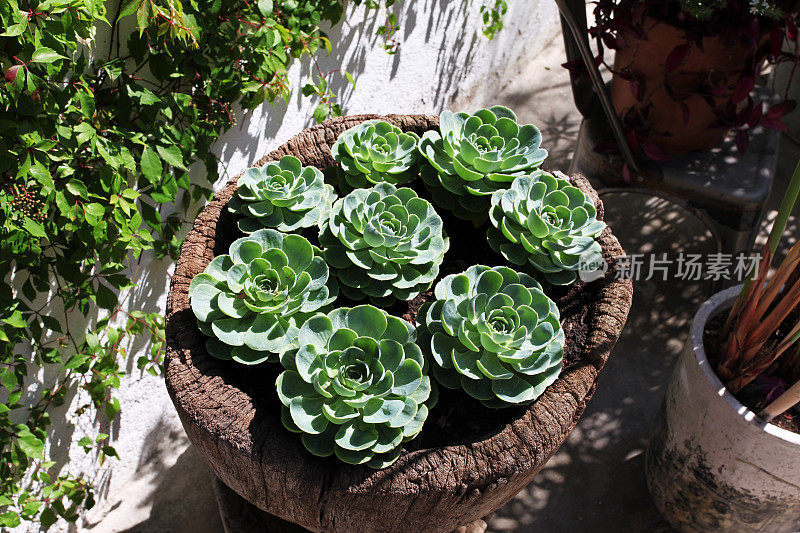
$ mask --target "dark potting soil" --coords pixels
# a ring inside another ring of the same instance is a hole
[[[460,390],[452,390],[439,386],[438,401],[429,414],[428,420],[419,436],[404,445],[406,449],[411,450],[483,440],[500,431],[507,425],[520,417],[528,406],[490,409]],[[477,227],[471,222],[461,220],[441,208],[438,211],[443,220],[445,230],[450,239],[450,247],[445,256],[437,281],[448,274],[459,273],[476,264],[491,266],[505,265],[522,272],[526,269],[510,263],[490,248],[486,240],[486,223]],[[577,365],[580,361],[589,330],[589,312],[591,305],[597,298],[601,283],[587,284],[579,281],[567,287],[544,286],[545,293],[555,301],[561,313],[561,322],[566,338],[563,361],[565,371]],[[237,368],[243,389],[250,395],[265,415],[279,418],[281,406],[275,394],[274,382],[283,369],[277,364],[247,366],[229,362]],[[231,242],[244,235],[235,224],[238,217],[224,209],[217,226],[214,256],[226,253]],[[434,296],[432,288],[405,302],[397,302],[384,308],[388,313],[403,318],[414,325],[420,307]],[[349,307],[369,302],[351,300],[340,294],[333,307]],[[422,197],[430,201],[430,197],[420,180],[415,180],[408,185]],[[317,230],[313,228],[300,232],[313,244],[318,245]]]
[[[771,398],[766,398],[772,387],[766,387],[758,378],[733,395],[740,403],[752,411],[758,413],[767,406],[769,402],[775,399],[777,395],[773,394]],[[722,351],[722,345],[719,339],[719,333],[727,319],[728,313],[720,313],[710,319],[704,332],[704,345],[706,349],[708,359],[714,369],[718,366]],[[800,413],[797,405],[771,421],[772,424],[789,431],[800,434]],[[784,381],[779,377],[774,376],[775,369],[768,369],[765,381],[770,383]],[[762,352],[766,352],[772,347],[768,345],[762,348]]]

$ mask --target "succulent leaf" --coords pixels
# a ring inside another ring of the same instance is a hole
[[[296,157],[287,155],[279,161],[269,162],[261,168],[253,167],[247,170],[239,180],[237,191],[228,204],[231,212],[246,215],[239,222],[239,228],[247,234],[263,228],[273,228],[283,232],[289,232],[302,228],[316,226],[327,213],[336,197],[333,187],[325,183],[322,172],[313,166],[304,167]]]
[[[449,246],[449,240],[444,233],[442,220],[431,205],[409,188],[397,188],[389,183],[381,183],[369,189],[357,189],[334,203],[327,221],[323,224],[320,239],[326,261],[334,270],[343,292],[352,299],[360,299],[368,296],[374,300],[393,298],[399,300],[407,300],[430,287],[439,272],[439,267]]]
[[[332,156],[339,165],[337,172],[341,180],[351,188],[364,188],[383,182],[399,185],[407,182],[416,176],[418,156],[417,145],[419,138],[414,132],[404,132],[398,127],[381,120],[368,120],[341,133],[331,149]]]
[[[570,284],[576,280],[578,270],[600,262],[602,258],[601,246],[595,239],[607,225],[596,219],[597,213],[594,203],[582,191],[565,180],[539,170],[527,175],[516,178],[509,189],[495,192],[491,200],[490,217],[493,227],[488,230],[488,241],[494,251],[500,253],[509,261],[518,265],[532,265],[550,283],[558,285]]]
[[[448,275],[437,283],[435,289],[436,300],[425,304],[418,313],[420,344],[433,362],[433,374],[438,382],[447,388],[460,388],[489,407],[499,407],[533,402],[558,376],[562,367],[564,335],[559,322],[559,312],[555,303],[543,293],[540,286],[532,277],[503,266],[492,268],[476,264],[460,274]]]
[[[288,348],[299,330],[299,326],[306,318],[335,299],[338,291],[319,250],[300,235],[286,235],[274,229],[261,229],[232,243],[228,254],[215,257],[204,271],[193,278],[189,288],[190,303],[202,332],[212,337],[207,343],[208,352],[215,357],[234,360],[244,364],[256,364],[269,360],[277,360],[277,355]]]
[[[289,430],[303,432],[302,442],[311,453],[321,456],[335,455],[345,462],[356,464],[366,463],[376,468],[387,466],[397,459],[403,441],[412,438],[420,431],[430,405],[435,398],[422,354],[415,343],[416,333],[411,325],[372,306],[364,305],[351,308],[339,308],[326,315],[319,313],[308,319],[298,331],[294,348],[283,353],[280,358],[285,370],[277,379],[278,396],[284,407],[283,423]]]
[[[478,222],[484,221],[488,206],[488,196],[499,190],[507,189],[514,178],[536,169],[546,158],[548,152],[541,148],[541,134],[534,125],[518,125],[515,114],[503,105],[489,108],[479,110],[472,115],[445,111],[440,116],[440,127],[438,132],[434,130],[427,131],[420,140],[419,150],[425,160],[421,170],[422,179],[437,203],[447,206],[457,217]]]

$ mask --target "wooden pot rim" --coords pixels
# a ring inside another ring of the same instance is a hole
[[[302,447],[299,436],[284,430],[272,415],[265,416],[247,393],[236,386],[237,379],[231,363],[209,357],[189,304],[188,289],[192,277],[203,270],[213,257],[217,221],[237,187],[238,176],[221,189],[198,216],[181,249],[168,296],[166,319],[166,386],[189,436],[221,479],[254,505],[314,530],[322,530],[338,516],[337,530],[347,531],[347,518],[357,512],[359,494],[370,500],[377,494],[408,498],[410,508],[423,501],[418,495],[431,494],[432,502],[452,497],[454,505],[449,516],[428,505],[428,512],[438,516],[422,518],[456,526],[484,516],[501,505],[523,487],[561,445],[578,420],[595,388],[597,375],[605,363],[624,326],[632,299],[632,281],[606,278],[593,282],[597,298],[589,307],[588,328],[580,362],[564,371],[555,383],[517,419],[486,438],[476,442],[405,452],[394,465],[379,471],[312,456]],[[379,118],[419,134],[438,126],[438,117],[422,115],[358,115],[331,119],[305,130],[258,161],[259,166],[288,154],[298,157],[304,165],[313,164],[321,169],[333,164],[329,148],[342,131],[364,121]],[[323,486],[314,498],[325,492],[342,496],[337,500],[292,502],[295,487],[308,483]],[[607,227],[599,238],[606,260],[624,255],[618,241]],[[602,204],[586,179],[580,176],[569,179],[593,198],[602,217]],[[487,493],[497,493],[486,501]]]

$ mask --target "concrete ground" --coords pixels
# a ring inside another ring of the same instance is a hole
[[[712,290],[709,282],[672,281],[642,281],[635,283],[634,303],[626,327],[601,377],[593,400],[565,444],[530,485],[489,520],[489,532],[645,532],[655,533],[671,531],[652,505],[645,485],[643,465],[650,423],[660,403],[674,362],[682,347],[692,315]],[[581,118],[573,107],[567,73],[558,66],[565,60],[560,38],[548,43],[534,60],[520,68],[519,75],[489,101],[480,96],[466,97],[451,108],[469,110],[496,102],[514,108],[522,122],[537,124],[543,132],[544,144],[550,151],[549,168],[567,170]],[[709,231],[688,213],[664,201],[637,194],[623,193],[605,196],[606,219],[628,253],[667,254],[673,259],[677,253],[708,253],[715,250]],[[174,467],[164,471],[154,491],[151,518],[128,531],[140,533],[162,531],[220,532],[221,526],[216,511],[210,475],[195,451],[189,448]],[[781,193],[800,153],[797,143],[786,137],[781,143],[778,179],[773,191]],[[796,218],[789,225],[797,229]]]

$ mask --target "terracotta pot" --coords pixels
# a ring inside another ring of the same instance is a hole
[[[630,72],[638,81],[641,95],[653,104],[645,116],[652,124],[653,137],[649,140],[671,154],[680,154],[695,150],[708,150],[721,142],[727,134],[727,129],[710,127],[717,119],[713,109],[723,109],[728,105],[739,81],[749,74],[754,54],[753,48],[726,42],[717,37],[704,37],[702,49],[692,42],[688,42],[683,31],[669,24],[647,17],[642,24],[647,40],[642,40],[627,32],[622,37],[623,43],[616,52],[614,70]],[[615,108],[620,115],[637,104],[631,82],[615,74],[611,84],[611,95]],[[714,108],[696,91],[712,80],[721,80],[727,90],[723,95],[714,97]],[[665,77],[667,58],[675,48],[688,43],[689,49],[684,61]],[[688,110],[688,121],[683,106],[666,92],[664,86],[665,80],[677,95],[693,94],[682,100]]]
[[[704,532],[747,533],[754,532],[787,533],[800,531],[800,435],[764,422],[731,395],[718,378],[706,357],[703,335],[707,322],[718,313],[730,308],[741,290],[740,286],[724,290],[706,301],[694,317],[689,337],[669,383],[664,403],[654,425],[647,453],[646,466],[647,483],[655,504],[673,527],[683,532]]]

